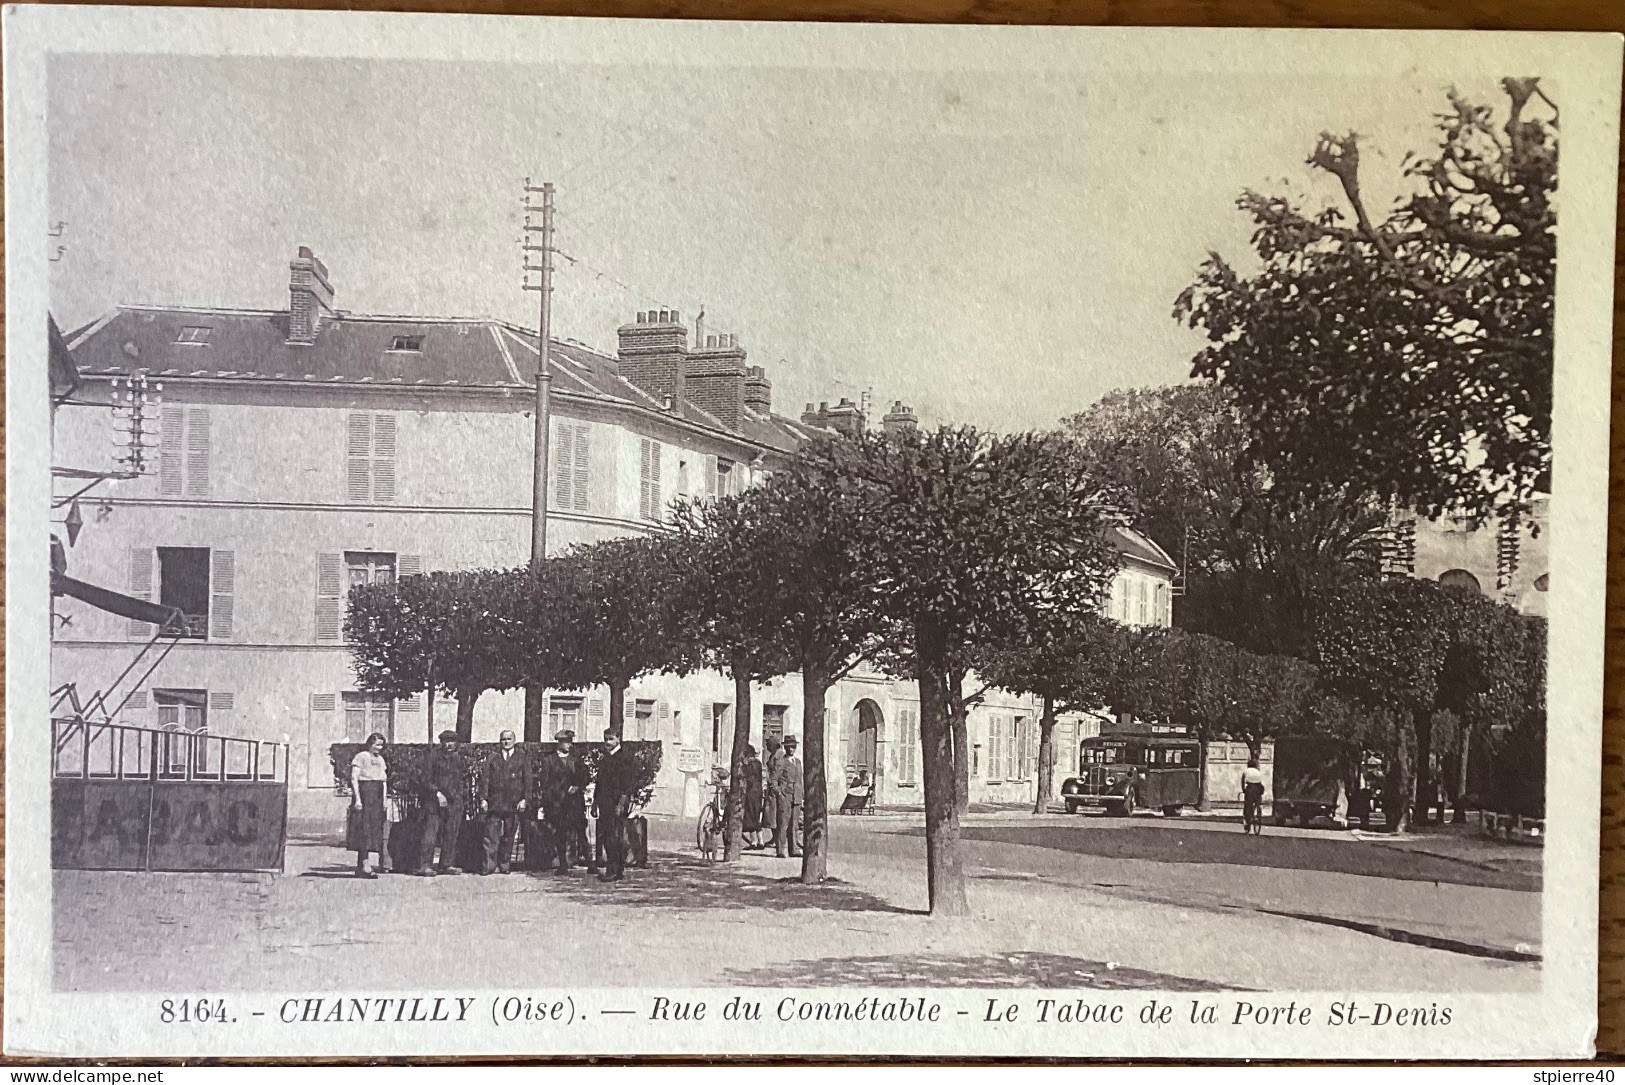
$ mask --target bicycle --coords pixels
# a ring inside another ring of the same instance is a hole
[[[1262,835],[1263,827],[1262,805],[1261,796],[1257,797],[1248,796],[1244,791],[1242,795],[1243,807],[1243,823],[1244,833],[1255,835]]]
[[[719,767],[713,771],[712,782],[712,796],[700,813],[696,828],[696,846],[703,855],[707,852],[707,840],[716,840],[722,833],[725,822],[728,790],[727,782],[728,778],[727,770]]]

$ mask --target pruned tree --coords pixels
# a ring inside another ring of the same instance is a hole
[[[679,609],[682,587],[675,542],[668,536],[634,536],[577,547],[544,564],[558,585],[559,597],[555,647],[575,664],[568,680],[550,683],[559,688],[580,689],[604,684],[609,690],[609,728],[617,734],[624,733],[624,701],[631,682],[643,674],[682,667],[687,634]],[[532,725],[527,721],[526,741],[540,741],[542,736],[528,734]]]
[[[680,669],[709,667],[729,675],[735,687],[733,737],[730,757],[728,802],[724,822],[724,861],[735,861],[742,854],[745,793],[742,772],[752,724],[752,683],[786,673],[795,666],[780,625],[787,617],[776,604],[786,571],[781,565],[782,522],[771,513],[772,498],[761,491],[714,500],[680,501],[672,509],[677,538],[662,549],[677,574],[675,613],[682,615],[682,635],[673,638],[672,651]]]
[[[472,741],[473,711],[480,695],[489,690],[507,690],[535,681],[553,685],[569,680],[573,663],[558,650],[554,629],[556,591],[547,578],[524,569],[436,572],[403,578],[396,583],[359,586],[351,591],[345,623],[346,638],[360,689],[394,696],[441,691],[456,697],[458,709],[456,728],[462,741]]]
[[[1052,797],[1055,754],[1054,729],[1060,712],[1093,710],[1103,706],[1116,669],[1121,663],[1126,629],[1092,611],[1055,613],[1042,623],[1027,626],[1002,643],[980,647],[976,655],[976,675],[991,687],[1041,698],[1037,791],[1033,814],[1046,814]]]
[[[948,703],[949,669],[954,653],[968,650],[973,634],[992,639],[987,631],[1005,614],[1095,611],[1115,572],[1118,556],[1104,536],[1108,513],[1074,443],[1058,434],[985,435],[967,427],[883,437],[869,435],[823,444],[803,455],[799,468],[832,490],[851,489],[863,511],[864,534],[853,542],[858,568],[871,580],[874,605],[883,616],[911,629],[916,676],[920,689],[929,895],[933,914],[965,914],[968,910],[959,845],[956,762],[968,753],[955,747]]]
[[[1500,111],[1451,93],[1435,148],[1406,162],[1414,190],[1386,215],[1368,206],[1362,190],[1359,138],[1323,132],[1307,163],[1339,181],[1345,204],[1316,211],[1301,209],[1283,197],[1245,192],[1237,204],[1254,222],[1253,246],[1262,267],[1246,276],[1214,252],[1175,303],[1174,316],[1205,332],[1211,343],[1194,358],[1193,373],[1229,387],[1251,426],[1259,457],[1293,487],[1328,482],[1409,506],[1430,517],[1457,510],[1481,517],[1499,509],[1520,509],[1549,484],[1556,256],[1558,109],[1535,78],[1503,79],[1506,104]]]

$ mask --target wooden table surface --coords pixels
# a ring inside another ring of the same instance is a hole
[[[206,0],[176,0],[168,6],[260,7],[636,17],[648,18],[999,23],[1058,25],[1311,27],[1600,31],[1625,32],[1625,4],[1618,0],[703,0],[408,0],[404,2],[295,0],[278,3],[211,3]],[[1621,200],[1615,262],[1615,307],[1609,535],[1608,613],[1602,801],[1599,1028],[1598,1051],[1625,1056],[1625,727],[1625,565],[1619,558],[1625,551],[1625,371],[1621,365],[1625,335],[1625,200]],[[1625,193],[1625,154],[1621,157],[1621,191]]]

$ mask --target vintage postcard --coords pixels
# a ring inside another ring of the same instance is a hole
[[[7,302],[6,1053],[71,1056],[636,1055],[1523,1058],[1588,1056],[1595,1032],[1598,806],[1610,313],[1622,42],[1610,35],[1137,30],[662,22],[99,7],[9,7],[5,13]]]

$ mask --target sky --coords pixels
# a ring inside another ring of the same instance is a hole
[[[731,333],[772,379],[775,410],[796,416],[806,403],[872,394],[877,414],[901,398],[927,423],[967,423],[1003,430],[1050,426],[1114,388],[1182,382],[1203,337],[1171,319],[1172,304],[1210,250],[1246,267],[1252,225],[1233,206],[1243,188],[1296,195],[1317,207],[1340,199],[1335,182],[1303,165],[1321,130],[1360,132],[1366,196],[1383,209],[1404,190],[1403,155],[1427,148],[1447,88],[1429,79],[1378,85],[1285,75],[1186,75],[1133,81],[1082,71],[1064,73],[499,65],[495,63],[67,55],[52,59],[49,103],[51,220],[67,223],[49,285],[58,323],[73,328],[123,303],[286,309],[289,259],[306,244],[327,264],[340,309],[359,313],[498,317],[535,327],[537,294],[521,290],[520,209],[525,178],[557,184],[558,224],[553,333],[614,354],[617,327],[647,308],[678,309],[688,326],[703,305],[708,333]],[[1495,84],[1462,89],[1492,102]]]

